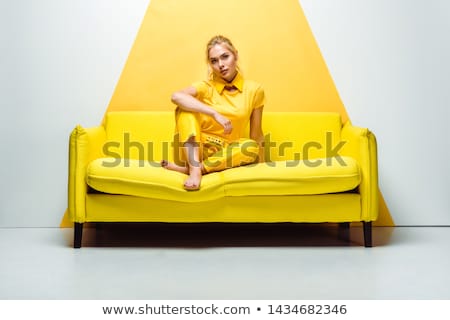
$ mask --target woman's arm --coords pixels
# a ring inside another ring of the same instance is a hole
[[[196,112],[202,113],[211,116],[213,116],[216,111],[211,108],[196,98],[197,94],[196,87],[191,86],[179,91],[173,93],[171,97],[171,101],[183,110],[185,111]]]
[[[263,106],[253,110],[250,119],[250,138],[254,140],[258,143],[259,147],[259,156],[258,161],[260,162],[264,162],[264,153],[265,155],[264,148],[264,136],[262,128],[262,122]]]
[[[230,120],[222,115],[212,108],[202,102],[196,98],[197,94],[196,88],[192,86],[187,88],[176,92],[172,94],[171,101],[184,111],[195,112],[203,113],[212,117],[224,128],[224,133],[227,134],[231,133],[232,129],[232,125]]]

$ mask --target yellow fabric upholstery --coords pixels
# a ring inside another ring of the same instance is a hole
[[[358,190],[361,195],[361,221],[375,221],[378,217],[378,207],[379,203],[378,198],[378,176],[377,147],[375,135],[366,128],[360,128],[353,126],[348,121],[344,126],[342,132],[342,140],[346,142],[342,150],[342,154],[348,156],[353,157],[359,164],[361,171],[361,181]]]
[[[289,166],[289,163],[283,161],[238,167],[219,172],[215,172],[204,176],[201,189],[194,194],[185,190],[182,186],[186,176],[180,173],[167,170],[145,161],[132,160],[128,162],[122,161],[116,166],[107,166],[115,162],[115,159],[102,158],[92,161],[88,167],[86,180],[88,185],[94,189],[106,193],[128,195],[184,202],[196,202],[209,201],[232,196],[293,195],[304,195],[334,193],[348,191],[357,187],[360,181],[359,166],[353,158],[343,158],[345,165],[341,165],[333,158],[328,166],[325,159],[321,159],[321,166],[309,167],[303,162],[294,166]]]
[[[342,159],[345,165],[341,165],[336,159],[329,159],[329,164],[326,159],[317,159],[318,165],[313,167],[306,164],[305,161],[293,162],[278,161],[271,163],[261,163],[253,165],[235,168],[229,170],[223,171],[223,180],[225,184],[225,195],[229,197],[232,196],[267,196],[274,195],[278,196],[289,195],[315,195],[326,194],[350,191],[357,187],[360,182],[360,176],[358,164],[354,159],[347,157]]]
[[[189,192],[181,188],[186,175],[161,168],[158,162],[162,159],[173,160],[173,149],[178,147],[174,137],[174,112],[109,112],[102,126],[87,129],[77,126],[70,136],[69,179],[69,212],[71,220],[78,223],[102,221],[215,222],[330,222],[376,221],[378,214],[378,192],[376,138],[368,129],[355,127],[349,122],[342,126],[339,114],[335,113],[265,112],[263,118],[263,129],[266,136],[265,150],[267,163],[254,164],[205,175],[199,191]]]
[[[169,151],[173,143],[175,128],[175,118],[174,113],[170,112],[111,112],[106,115],[105,124],[105,129],[107,134],[104,148],[106,152],[106,156],[125,159],[141,159],[148,160],[173,159],[173,152]]]
[[[224,192],[223,174],[220,172],[210,174],[203,176],[201,189],[193,194],[187,191],[182,187],[187,175],[181,173],[165,169],[161,167],[156,167],[156,164],[138,160],[122,161],[119,165],[111,167],[104,164],[114,162],[109,158],[102,158],[94,161],[88,166],[86,179],[87,184],[96,190],[107,193],[128,195],[151,198],[187,202],[197,202],[214,200],[223,196]]]
[[[85,222],[86,210],[85,200],[87,191],[87,186],[85,181],[86,177],[86,168],[90,162],[99,157],[103,157],[102,147],[106,139],[105,128],[102,126],[86,129],[78,125],[71,133],[69,145],[69,167],[68,190],[68,205],[69,215],[72,221]]]
[[[340,115],[336,113],[294,112],[266,112],[263,117],[263,127],[266,138],[266,147],[270,147],[269,151],[266,150],[266,162],[268,159],[267,155],[270,150],[270,160],[274,161],[281,160],[327,158],[326,150],[327,140],[332,144],[336,144],[340,142],[341,126],[341,120]],[[268,142],[272,142],[272,146],[267,146]]]
[[[133,197],[121,195],[97,194],[86,194],[86,222],[93,222],[103,221],[108,222],[190,222],[194,223],[201,222],[224,222],[228,223],[235,222],[239,223],[254,222],[272,223],[285,222],[329,222],[356,221],[360,220],[360,196],[355,193],[312,195],[298,196],[255,196],[222,198],[214,201],[192,202],[181,202],[139,197]]]

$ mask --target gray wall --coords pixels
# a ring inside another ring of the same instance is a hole
[[[403,225],[450,225],[450,193],[448,185],[450,178],[450,135],[447,128],[450,121],[450,0],[300,0],[302,6],[349,115],[354,124],[369,127],[377,136],[379,151],[379,167],[380,187],[396,224]]]
[[[12,1],[2,1],[0,25],[2,36],[0,87],[1,93],[1,148],[0,170],[1,174],[0,227],[47,227],[58,226],[67,205],[68,136],[78,122],[87,127],[99,124],[108,105],[149,2],[145,0],[40,0],[16,0]]]
[[[92,126],[99,124],[111,97],[148,4],[149,0],[15,0],[0,3],[0,25],[2,44],[0,55],[1,124],[0,131],[1,150],[0,167],[0,227],[57,227],[66,208],[68,135],[75,125]],[[379,146],[380,186],[395,221],[398,225],[450,225],[450,202],[446,182],[450,181],[448,160],[450,148],[446,126],[450,119],[448,106],[450,99],[447,88],[450,71],[450,47],[448,39],[450,28],[450,2],[443,0],[300,0],[342,99],[354,124],[368,127],[377,135]]]

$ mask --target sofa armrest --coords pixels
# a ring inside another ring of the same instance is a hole
[[[106,134],[103,126],[88,128],[84,128],[79,125],[72,131],[70,136],[69,151],[69,166],[68,189],[68,208],[71,221],[81,223],[85,222],[85,205],[87,189],[87,185],[85,181],[86,175],[86,166],[93,160],[103,156],[103,146],[106,140]]]
[[[361,196],[361,221],[375,221],[378,216],[378,197],[379,193],[378,186],[378,174],[377,151],[376,136],[366,128],[355,127],[348,121],[343,127],[341,134],[341,138],[345,143],[342,149],[342,155],[350,156],[357,160],[360,166],[361,174],[361,182],[359,188],[359,192]]]

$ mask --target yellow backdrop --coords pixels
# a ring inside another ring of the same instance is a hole
[[[340,113],[344,122],[349,118],[298,1],[294,0],[229,0],[225,1],[209,0],[151,0],[141,26],[109,105],[107,111],[134,110],[174,110],[174,105],[169,101],[172,92],[189,86],[193,81],[205,79],[207,74],[206,55],[205,49],[207,41],[214,35],[221,34],[230,38],[239,52],[239,64],[245,77],[259,82],[265,87],[266,99],[265,111],[331,111]],[[393,225],[392,219],[380,193],[380,217],[376,225]],[[63,226],[68,221],[63,218]]]

